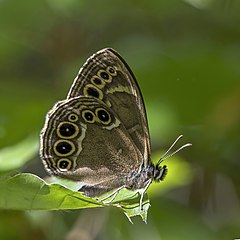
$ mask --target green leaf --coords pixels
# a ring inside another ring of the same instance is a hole
[[[122,208],[122,209],[129,220],[132,224],[131,216],[132,217],[139,215],[146,224],[147,222],[147,214],[150,206],[150,202],[148,198],[147,194],[145,194],[142,205],[142,209],[140,209],[140,196],[143,190],[144,189],[136,190],[134,191],[123,188],[116,196],[111,202],[110,205]],[[106,197],[107,196],[111,196],[111,192],[103,195],[102,195],[100,199],[105,199]],[[111,197],[108,198],[111,200]]]
[[[55,210],[78,209],[99,207],[108,206],[114,206],[122,209],[130,221],[131,217],[139,215],[146,223],[147,217],[147,211],[150,205],[149,200],[145,197],[143,204],[143,210],[139,210],[139,194],[135,191],[123,189],[118,193],[116,198],[108,204],[107,201],[102,202],[95,199],[84,196],[79,192],[74,191],[63,186],[55,183],[48,184],[42,179],[32,174],[23,173],[4,179],[0,179],[0,209],[23,210]]]
[[[15,144],[15,145],[4,148],[0,150],[0,172],[5,172],[14,170],[21,167],[34,156],[37,154],[38,150],[38,143],[36,140],[36,135],[32,135],[30,136],[19,143]]]
[[[80,188],[79,183],[60,178],[52,177],[48,178],[49,183],[35,175],[27,173],[23,173],[11,177],[7,177],[0,179],[0,209],[23,210],[57,210],[76,209],[102,207],[111,206],[121,208],[131,223],[131,218],[135,216],[140,216],[144,222],[147,222],[147,214],[150,206],[150,202],[146,193],[143,202],[143,209],[140,209],[139,202],[142,189],[133,191],[125,189],[123,189],[118,192],[114,190],[101,196],[98,200],[84,196],[80,192],[76,191]],[[186,184],[189,180],[191,175],[190,173],[188,164],[178,158],[174,157],[167,165],[173,165],[169,168],[171,169],[169,176],[167,176],[167,180],[158,184],[152,184],[148,192],[151,194],[168,190],[174,187],[174,186]],[[157,159],[158,153],[155,158]]]
[[[48,184],[43,180],[35,175],[26,173],[22,173],[9,178],[4,180],[0,184],[0,206],[2,209],[23,210],[46,210],[73,209],[89,207],[95,206],[100,204],[93,200],[88,198],[82,197],[81,193],[74,192],[60,185],[56,184]]]

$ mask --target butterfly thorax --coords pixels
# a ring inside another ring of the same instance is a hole
[[[138,172],[131,172],[129,176],[126,180],[126,188],[133,190],[140,189],[144,188],[148,182],[149,180],[157,182],[162,181],[163,181],[166,175],[168,170],[166,166],[167,165],[161,166],[158,164],[155,165],[153,164],[150,165],[146,167],[142,167]]]

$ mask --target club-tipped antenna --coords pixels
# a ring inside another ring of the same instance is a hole
[[[183,135],[180,135],[173,143],[169,148],[163,155],[159,160],[157,164],[158,165],[163,161],[171,157],[176,154],[176,153],[189,146],[192,146],[192,144],[190,143],[185,144],[179,148],[169,155],[167,155],[176,144],[179,140],[179,139],[183,137]]]

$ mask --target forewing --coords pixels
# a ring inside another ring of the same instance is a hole
[[[145,165],[149,161],[150,147],[149,132],[145,108],[142,95],[136,80],[132,72],[127,64],[117,52],[109,48],[101,50],[89,58],[80,70],[68,94],[68,98],[72,98],[81,95],[94,97],[104,102],[113,111],[123,124],[127,130],[132,140],[142,154]]]

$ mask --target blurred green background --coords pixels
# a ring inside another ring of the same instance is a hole
[[[78,70],[87,58],[96,51],[105,47],[111,47],[118,51],[129,64],[138,80],[145,100],[151,132],[153,153],[166,150],[178,135],[184,134],[183,142],[191,142],[193,146],[181,152],[177,155],[189,164],[191,178],[168,191],[161,191],[161,186],[168,184],[168,180],[154,187],[154,194],[150,195],[151,205],[147,225],[135,217],[133,226],[118,209],[93,209],[77,211],[40,212],[0,211],[0,239],[66,239],[70,240],[81,239],[87,240],[94,239],[161,239],[165,240],[178,239],[231,239],[240,238],[240,123],[240,0],[174,0],[130,1],[44,0],[26,1],[0,0],[0,147],[2,152],[12,146],[13,151],[16,144],[31,136],[33,140],[29,148],[36,144],[46,113],[56,101],[64,99]],[[13,172],[31,172],[43,177],[47,175],[35,150],[29,162]],[[176,181],[181,180],[185,170],[180,168],[174,177]],[[166,163],[175,164],[169,158]]]

